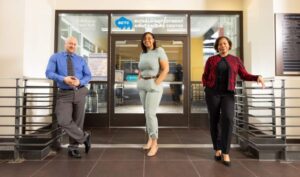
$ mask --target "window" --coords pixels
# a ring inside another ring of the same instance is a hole
[[[85,58],[87,62],[92,73],[93,79],[101,82],[92,82],[90,88],[90,92],[87,98],[86,111],[94,113],[107,113],[107,67],[108,33],[108,15],[94,14],[84,14],[78,13],[74,14],[70,13],[60,13],[58,16],[58,22],[57,47],[57,51],[63,51],[65,41],[69,36],[73,36],[77,38],[78,42],[77,49],[76,53],[81,56]]]
[[[191,17],[190,24],[191,28],[190,29],[191,49],[190,54],[191,58],[190,62],[191,86],[191,101],[192,99],[191,112],[194,113],[198,113],[207,112],[204,99],[204,94],[203,87],[201,83],[202,76],[206,60],[211,56],[217,54],[214,48],[214,44],[217,37],[222,36],[227,36],[232,42],[232,48],[230,53],[237,56],[241,56],[240,37],[240,14],[234,14],[232,15],[192,15]]]

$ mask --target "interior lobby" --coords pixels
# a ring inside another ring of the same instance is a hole
[[[108,1],[86,0],[0,0],[0,144],[0,177],[36,177],[59,176],[90,177],[94,176],[107,177],[149,177],[154,176],[171,177],[249,177],[297,177],[300,172],[300,87],[300,59],[300,5],[300,0],[134,0],[112,0]],[[237,81],[235,93],[235,112],[233,137],[231,143],[231,166],[227,167],[214,160],[214,153],[210,130],[209,119],[202,78],[206,61],[211,56],[216,54],[214,43],[219,36],[228,36],[232,42],[230,54],[240,57],[248,73],[264,76],[266,89],[259,88],[257,83]],[[84,130],[91,133],[92,148],[88,154],[84,153],[84,145],[80,146],[81,158],[77,159],[68,156],[69,137],[57,124],[54,109],[57,89],[54,82],[46,78],[45,73],[49,58],[53,53],[64,51],[65,40],[70,36],[76,37],[78,42],[76,54],[82,56],[91,70],[92,79],[87,86],[90,92],[86,95]],[[162,85],[163,89],[162,99],[157,112],[159,131],[159,151],[154,157],[147,157],[147,151],[142,149],[148,138],[146,133],[144,112],[137,89],[138,71],[141,49],[141,37],[144,32],[151,32],[155,35],[157,45],[165,50],[169,63],[169,71]]]

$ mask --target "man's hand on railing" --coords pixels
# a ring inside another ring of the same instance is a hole
[[[262,86],[262,88],[265,88],[265,85],[264,80],[262,76],[260,76],[257,78],[257,82],[259,85],[259,82]]]

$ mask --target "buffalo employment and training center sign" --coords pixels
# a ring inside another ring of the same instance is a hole
[[[167,14],[131,14],[127,15],[112,15],[112,23],[111,30],[112,28],[112,33],[133,33],[140,34],[148,31],[150,32],[162,34],[177,33],[182,34],[186,34],[187,32],[187,15],[183,14],[171,14],[173,15]]]

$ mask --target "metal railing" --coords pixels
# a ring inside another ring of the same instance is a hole
[[[13,152],[13,160],[17,161],[23,158],[22,153],[27,150],[33,150],[38,147],[48,147],[54,143],[61,135],[61,131],[57,124],[57,122],[53,113],[55,101],[55,96],[56,90],[51,81],[44,79],[22,78],[1,78],[0,91],[0,151],[7,150],[5,151]]]
[[[204,88],[202,82],[200,81],[192,81],[190,85],[190,93],[191,109],[191,113],[207,113],[207,108],[205,98]]]
[[[278,157],[284,160],[288,160],[287,154],[289,146],[300,146],[300,86],[300,80],[270,79],[266,79],[266,88],[263,90],[259,85],[248,82],[238,81],[236,89],[235,117],[234,134],[236,134],[239,140],[243,141],[247,146],[253,147],[257,150],[273,150],[279,153]]]

